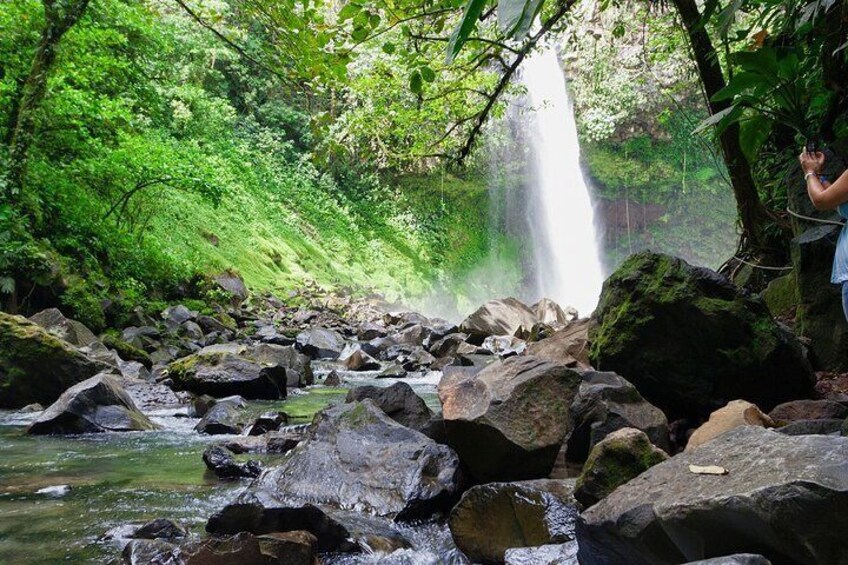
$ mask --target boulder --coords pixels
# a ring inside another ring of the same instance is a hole
[[[230,537],[213,537],[181,547],[179,557],[184,565],[272,565],[281,563],[273,553],[264,551],[259,539],[250,533],[239,533]]]
[[[157,427],[139,411],[116,377],[106,374],[99,374],[69,388],[31,424],[27,431],[33,435],[54,434],[69,434],[151,430]]]
[[[178,546],[167,541],[163,540],[158,540],[139,539],[131,540],[122,550],[120,563],[123,565],[176,565],[181,562],[178,560],[179,550]]]
[[[369,341],[378,338],[384,337],[387,335],[387,331],[384,325],[370,322],[363,322],[357,329],[357,339],[364,341]]]
[[[538,320],[534,312],[527,306],[515,298],[505,298],[488,301],[465,319],[460,326],[460,331],[469,335],[469,341],[476,344],[482,343],[485,338],[491,335],[514,335],[522,329],[528,332]]]
[[[735,400],[711,414],[708,421],[694,431],[690,437],[685,449],[689,451],[738,426],[749,426],[774,427],[774,423],[770,417],[762,413],[757,406],[743,400]]]
[[[219,402],[214,404],[204,415],[200,421],[194,428],[197,432],[210,435],[229,434],[235,435],[240,434],[243,428],[242,416],[237,405],[231,402]]]
[[[134,531],[130,537],[140,539],[163,539],[167,541],[175,541],[188,537],[188,530],[183,526],[169,519],[162,518],[158,518],[144,524]]]
[[[343,385],[344,381],[336,370],[332,370],[325,378],[322,384],[328,387],[339,387]]]
[[[235,458],[225,449],[220,446],[210,446],[204,450],[202,457],[203,461],[207,468],[211,471],[218,477],[224,479],[249,478],[254,478],[259,476],[262,470],[261,465],[258,461],[250,460],[243,464],[236,462]]]
[[[93,332],[80,322],[67,318],[56,308],[49,308],[38,313],[30,317],[29,319],[41,326],[52,334],[69,343],[77,347],[87,346],[98,339]]]
[[[68,387],[85,380],[108,368],[106,364],[89,358],[68,343],[55,336],[37,324],[22,317],[0,312],[0,408],[17,408],[36,402],[45,405],[55,402]]]
[[[832,265],[837,240],[842,227],[831,225],[819,225],[804,232],[790,242],[791,255],[798,299],[798,306],[796,316],[796,332],[810,339],[810,348],[822,369],[840,372],[848,370],[848,324],[846,324],[841,299],[841,288],[837,285],[830,284]]]
[[[588,333],[591,321],[587,319],[573,321],[565,328],[555,332],[551,336],[529,344],[528,349],[528,354],[556,363],[584,370],[590,369]]]
[[[814,375],[798,341],[789,331],[775,323],[765,305],[760,299],[735,285],[727,278],[706,268],[694,267],[679,258],[643,251],[630,257],[604,284],[599,304],[593,316],[597,324],[590,331],[591,350],[590,358],[596,368],[625,375],[648,401],[662,409],[670,419],[706,415],[733,399],[745,399],[767,410],[782,402],[812,395]]]
[[[578,565],[577,557],[578,545],[577,541],[571,541],[563,544],[546,545],[535,547],[528,547],[508,549],[505,553],[505,565]]]
[[[771,312],[775,317],[779,316],[794,315],[795,310],[798,302],[796,284],[794,275],[791,273],[776,278],[769,282],[768,286],[762,291],[761,296]]]
[[[305,531],[293,531],[291,532],[276,532],[258,536],[260,547],[262,553],[273,557],[276,564],[295,565],[313,565],[313,547],[317,540],[315,536]]]
[[[573,462],[584,462],[592,448],[609,434],[623,428],[635,428],[646,433],[651,443],[670,453],[669,425],[662,411],[645,401],[632,384],[617,374],[592,371],[582,373],[582,380],[570,410],[574,421],[574,429],[568,439],[566,458]]]
[[[288,376],[287,386],[291,388],[307,386],[314,384],[314,377],[309,357],[298,352],[294,346],[284,346],[273,344],[259,344],[252,347],[239,347],[239,355],[265,366],[281,366],[286,368]]]
[[[562,481],[540,480],[508,483],[491,483],[475,486],[465,492],[460,501],[451,511],[448,523],[453,538],[457,546],[469,560],[475,563],[503,563],[506,549],[564,543],[573,539],[576,518],[579,512],[569,489]]]
[[[450,507],[460,492],[459,459],[450,448],[437,444],[422,434],[392,421],[371,399],[330,407],[316,415],[304,441],[290,453],[282,464],[269,470],[255,484],[279,498],[304,503],[321,503],[343,508],[355,508],[401,521],[426,517],[434,512]]]
[[[224,291],[231,295],[234,304],[239,304],[248,298],[249,294],[247,287],[241,277],[234,273],[228,272],[224,272],[214,277],[215,283]]]
[[[458,371],[445,373],[438,387],[438,395],[443,407],[444,423],[449,445],[454,448],[475,479],[482,482],[533,479],[546,477],[550,472],[565,438],[573,428],[569,408],[581,380],[579,374],[565,367],[525,355],[494,363],[478,373]]]
[[[336,510],[310,505],[295,506],[278,500],[266,491],[249,489],[234,501],[212,516],[206,524],[207,532],[219,536],[248,532],[259,535],[281,532],[306,531],[315,537],[314,550],[320,553],[341,553],[357,551],[377,546],[397,548],[408,546],[403,537],[385,524],[363,514]]]
[[[539,322],[548,325],[563,325],[568,323],[575,316],[571,316],[554,301],[548,298],[543,298],[531,307],[532,311]]]
[[[403,426],[420,431],[424,428],[433,416],[432,412],[421,397],[416,394],[408,384],[401,382],[397,382],[388,387],[362,386],[350,390],[346,398],[346,402],[352,402],[370,399],[387,415],[393,420]]]
[[[291,348],[267,344],[248,346],[233,344],[206,346],[196,353],[170,363],[168,367],[168,375],[173,381],[173,387],[177,390],[186,390],[196,394],[218,397],[238,395],[251,399],[274,399],[285,398],[287,393],[287,383],[291,380],[300,381],[300,376],[290,378],[292,374],[298,375],[298,354]]]
[[[754,550],[775,563],[843,565],[848,562],[848,541],[844,534],[848,519],[848,439],[829,436],[786,436],[756,426],[740,426],[690,452],[682,453],[650,469],[619,488],[582,514],[577,523],[577,537],[580,543],[579,558],[582,565],[625,563],[636,565],[666,565]],[[694,473],[690,465],[719,467],[727,471],[724,475]]]
[[[102,338],[103,345],[115,351],[121,359],[131,362],[137,362],[149,369],[152,367],[152,360],[147,352],[119,338],[106,334]]]
[[[342,364],[346,370],[353,371],[374,371],[380,369],[380,363],[375,359],[362,350],[359,344],[349,344],[342,352],[338,359]]]
[[[787,435],[840,435],[844,420],[836,419],[819,419],[815,420],[798,420],[776,429],[777,432]]]
[[[577,480],[574,496],[585,507],[591,506],[608,495],[619,486],[634,478],[651,467],[668,459],[667,453],[653,445],[646,434],[640,430],[632,428],[623,428],[609,434],[593,447]]]
[[[502,358],[524,354],[527,349],[527,343],[522,339],[512,336],[489,336],[484,339],[481,347],[494,355],[498,355]]]
[[[801,420],[838,419],[843,419],[848,418],[848,406],[840,402],[829,400],[797,400],[781,404],[776,407],[769,413],[769,417],[778,425]]]
[[[300,351],[313,359],[337,359],[345,347],[345,340],[343,336],[337,332],[329,329],[318,327],[314,327],[297,335],[296,342]]]
[[[270,431],[276,431],[288,424],[288,417],[286,413],[282,412],[265,412],[255,419],[253,423],[248,427],[246,432],[248,436],[255,436],[262,435]]]
[[[453,357],[457,355],[457,351],[467,338],[469,335],[459,332],[449,334],[431,344],[429,350],[432,355],[438,358],[449,357]]]

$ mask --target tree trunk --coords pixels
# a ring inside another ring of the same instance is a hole
[[[18,108],[10,128],[9,147],[9,164],[8,191],[13,198],[22,191],[29,151],[35,135],[36,114],[46,92],[48,75],[55,61],[57,46],[63,35],[82,17],[90,0],[43,0],[45,19],[40,41],[29,72],[19,92],[18,99],[13,102],[13,108]]]
[[[742,150],[739,139],[739,125],[734,123],[723,131],[719,139],[725,163],[728,170],[742,228],[742,242],[751,250],[761,254],[769,254],[772,250],[764,229],[772,219],[760,198],[756,188],[750,166]],[[727,85],[718,59],[718,55],[706,30],[701,23],[701,15],[694,0],[673,0],[688,35],[700,78],[704,88],[710,113],[715,114],[729,107],[730,102],[726,100],[715,102],[709,99]]]

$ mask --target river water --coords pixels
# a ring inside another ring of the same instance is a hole
[[[0,411],[0,564],[69,563],[107,563],[118,557],[121,543],[99,539],[108,529],[131,523],[141,523],[159,517],[173,518],[201,536],[208,517],[233,499],[247,482],[222,482],[207,472],[200,455],[209,444],[223,441],[229,436],[203,436],[191,430],[199,420],[177,416],[185,408],[148,413],[153,421],[167,429],[150,432],[94,434],[61,437],[27,436],[24,428],[35,416]],[[421,564],[465,561],[457,555],[446,527],[434,524],[420,527],[398,527],[415,549],[393,553],[391,563]],[[254,415],[269,410],[283,410],[293,417],[290,423],[307,423],[316,411],[332,403],[342,402],[348,390],[318,385],[278,402],[251,402],[247,410]],[[404,379],[435,409],[439,409],[435,391],[440,374]],[[388,387],[395,379],[374,379],[374,373],[342,373],[350,386],[370,384]],[[374,563],[386,556],[338,557],[332,561],[343,564]],[[239,459],[257,458],[269,464],[281,455],[240,455]],[[71,488],[63,495],[50,488],[65,485]],[[316,366],[316,374],[323,374],[322,367]]]

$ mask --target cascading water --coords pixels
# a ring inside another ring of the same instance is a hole
[[[529,201],[526,210],[534,261],[536,292],[539,298],[548,297],[563,305],[574,306],[582,316],[590,314],[597,304],[603,279],[602,267],[598,249],[593,210],[588,186],[579,163],[580,151],[573,109],[568,96],[565,78],[554,48],[545,48],[524,63],[522,78],[530,102],[535,110],[530,132],[533,165],[528,182]]]

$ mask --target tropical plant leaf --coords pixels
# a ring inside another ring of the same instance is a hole
[[[467,40],[471,32],[476,28],[477,22],[482,12],[487,0],[469,0],[466,6],[463,14],[459,22],[450,37],[447,47],[447,55],[446,59],[448,64],[452,63],[455,58],[458,54]]]
[[[523,39],[529,31],[536,16],[542,5],[545,0],[499,0],[498,5],[498,19],[501,30],[507,35],[516,39]]]
[[[709,99],[714,102],[731,99],[740,94],[750,89],[761,85],[764,81],[763,77],[755,73],[743,71],[736,74],[727,85]]]
[[[720,122],[726,118],[728,118],[738,109],[734,106],[731,106],[710,116],[701,122],[693,131],[693,135],[699,134],[713,126],[718,126]]]
[[[774,121],[763,114],[755,114],[740,120],[740,143],[742,150],[749,162],[755,162],[760,149],[768,138],[774,126]]]
[[[421,72],[418,71],[420,70],[416,70],[411,73],[409,81],[409,87],[412,92],[416,94],[420,94],[423,89],[423,80]]]

